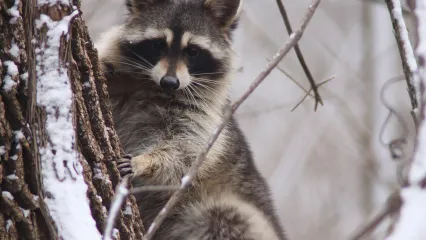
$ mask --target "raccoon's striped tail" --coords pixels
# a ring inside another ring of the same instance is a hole
[[[187,206],[180,217],[173,226],[171,231],[172,235],[172,239],[199,240],[286,240],[279,237],[280,235],[274,229],[271,223],[261,211],[251,204],[232,195],[226,193],[226,196],[221,195],[221,197],[214,199],[203,199],[206,201],[200,201]]]

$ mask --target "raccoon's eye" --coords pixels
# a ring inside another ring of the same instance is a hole
[[[162,40],[155,40],[153,43],[153,48],[158,51],[160,52],[164,50],[166,47],[166,43]]]
[[[200,51],[201,50],[197,47],[195,46],[191,46],[186,49],[186,54],[191,57],[195,57],[199,55]]]

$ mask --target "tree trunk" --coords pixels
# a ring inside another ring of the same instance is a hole
[[[0,200],[0,239],[94,239],[93,236],[99,239],[103,231],[116,185],[121,180],[115,161],[122,153],[116,133],[113,126],[105,80],[99,66],[97,55],[83,20],[78,14],[79,2],[66,4],[65,1],[45,0],[0,0],[0,155],[0,189],[2,193]],[[114,239],[142,239],[143,227],[134,197],[130,197],[126,201],[116,221]],[[87,219],[88,224],[81,226],[92,231],[94,235],[88,235],[80,229],[77,221],[72,221],[80,215],[80,220]],[[70,94],[67,102],[66,95],[68,89]],[[81,205],[65,205],[79,202]],[[65,100],[66,105],[61,105],[61,100]],[[89,229],[91,221],[94,229]],[[88,215],[84,216],[86,207]],[[81,190],[84,194],[79,198]],[[67,127],[71,126],[71,132]]]

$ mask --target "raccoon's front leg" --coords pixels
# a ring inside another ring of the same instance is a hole
[[[166,145],[166,147],[160,146],[145,154],[139,155],[132,158],[131,163],[133,173],[135,180],[141,180],[145,186],[147,184],[152,185],[179,185],[182,178],[189,168],[190,161],[187,156],[183,157],[182,151],[181,151],[171,143]]]

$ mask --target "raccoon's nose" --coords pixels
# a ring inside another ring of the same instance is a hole
[[[165,89],[172,89],[174,90],[179,88],[180,84],[179,79],[175,77],[171,76],[164,76],[160,81],[160,86]]]

